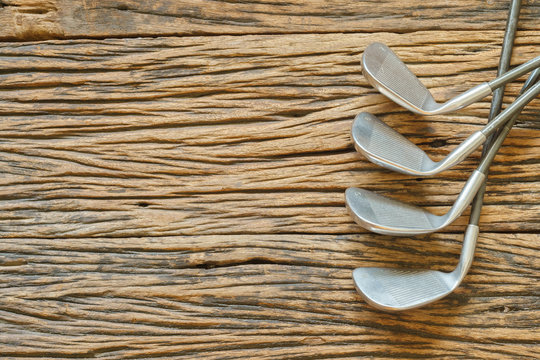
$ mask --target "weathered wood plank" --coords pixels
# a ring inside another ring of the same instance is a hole
[[[343,205],[343,190],[350,186],[362,186],[444,213],[477,163],[480,153],[439,177],[421,180],[381,170],[354,152],[348,133],[353,118],[359,111],[372,111],[438,158],[486,122],[489,98],[449,116],[422,118],[408,113],[372,90],[358,71],[361,50],[372,41],[384,41],[395,49],[441,100],[495,76],[508,2],[431,2],[429,7],[399,2],[280,2],[130,1],[0,0],[0,24],[0,39],[91,38],[163,35],[167,38],[56,41],[0,44],[0,266],[0,354],[2,358],[108,358],[192,359],[255,358],[270,359],[375,358],[508,359],[537,357],[538,331],[538,229],[540,210],[538,100],[529,105],[495,162],[482,219],[482,231],[475,262],[463,285],[447,298],[422,309],[400,314],[385,314],[365,305],[353,288],[351,270],[358,266],[399,266],[451,270],[457,262],[466,215],[440,234],[411,238],[393,238],[366,233],[352,222]],[[539,54],[539,5],[524,4],[513,65]],[[226,34],[247,35],[176,38],[169,35]],[[512,84],[505,102],[510,102],[521,84]]]
[[[0,244],[0,270],[3,281],[0,287],[0,353],[5,357],[104,357],[112,359],[131,357],[160,358],[191,358],[195,356],[216,359],[225,357],[273,359],[343,357],[412,358],[427,355],[443,358],[478,358],[495,359],[534,358],[539,337],[534,327],[538,319],[538,298],[530,295],[538,292],[538,273],[540,262],[535,246],[539,239],[538,234],[503,234],[487,233],[481,235],[475,261],[463,285],[447,298],[422,309],[400,314],[386,314],[365,305],[353,288],[350,272],[357,266],[383,266],[430,267],[448,271],[457,263],[462,234],[434,234],[422,240],[365,235],[258,235],[69,239],[5,239]]]
[[[101,201],[84,200],[57,200],[45,202],[2,202],[6,209],[1,219],[3,237],[33,236],[54,238],[96,236],[124,237],[129,236],[157,236],[181,234],[224,234],[247,233],[253,234],[274,233],[322,233],[341,234],[366,232],[354,223],[344,208],[342,192],[330,194],[334,203],[328,206],[326,196],[317,197],[312,194],[301,194],[293,195],[268,193],[258,196],[240,195],[228,200],[225,196],[204,196],[190,197],[181,201],[169,200],[151,201],[110,199]],[[509,232],[536,231],[538,222],[538,205],[487,205],[483,210],[482,226],[493,231]],[[443,230],[447,232],[459,232],[463,230],[467,221],[467,213]],[[425,207],[433,212],[441,214],[449,210],[449,207]]]
[[[1,0],[0,5],[0,23],[7,25],[0,27],[0,39],[22,39],[26,40],[64,38],[163,36],[178,35],[266,34],[368,32],[391,32],[408,33],[424,30],[503,30],[508,8],[508,1],[460,0],[456,1],[434,0],[427,3],[418,0],[406,2],[394,0],[390,1],[310,1],[306,0],[282,1],[243,1],[239,2],[187,0],[180,1],[168,0],[143,1],[125,0],[103,1],[87,0]],[[524,2],[519,25],[520,29],[539,30],[540,5],[535,1]]]
[[[351,233],[364,231],[352,223],[343,206],[343,192],[349,186],[361,186],[444,213],[453,202],[478,160],[479,152],[456,168],[434,179],[416,179],[379,169],[354,151],[348,132],[353,118],[359,111],[372,111],[438,158],[486,122],[489,98],[451,115],[423,118],[407,113],[372,90],[358,71],[361,49],[374,40],[385,41],[395,49],[442,99],[494,76],[500,39],[498,31],[473,32],[459,31],[439,33],[355,35],[350,34],[226,37],[59,41],[3,44],[0,48],[0,118],[3,125],[0,131],[0,206],[0,230],[5,237],[156,236],[186,234],[281,233]],[[540,145],[537,122],[531,121],[540,110],[540,101],[534,101],[522,116],[524,123],[512,132],[494,167],[481,226],[494,231],[537,231],[540,200],[537,177],[540,167],[535,149]],[[539,43],[534,31],[520,34],[513,63],[518,63],[533,56]],[[445,231],[460,232],[467,221],[465,216]],[[515,94],[520,84],[511,85],[508,93]]]

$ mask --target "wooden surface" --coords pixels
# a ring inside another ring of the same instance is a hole
[[[348,133],[353,119],[360,110],[373,112],[438,159],[486,122],[490,98],[447,116],[422,117],[409,113],[372,90],[359,71],[361,52],[372,41],[384,42],[394,49],[441,101],[495,76],[508,3],[504,1],[404,2],[299,1],[283,2],[176,1],[0,0],[0,236],[0,358],[301,359],[405,358],[472,359],[533,359],[539,357],[540,286],[539,281],[540,167],[540,99],[535,100],[522,114],[491,169],[475,261],[462,286],[446,298],[424,308],[392,315],[369,307],[355,292],[350,272],[357,266],[396,266],[450,270],[456,265],[468,213],[440,233],[410,239],[370,234],[354,224],[344,208],[343,190],[358,185],[444,214],[479,161],[480,150],[458,166],[434,178],[413,178],[378,168],[355,152]],[[540,55],[540,3],[524,1],[512,65]],[[511,102],[524,79],[508,87],[505,103]]]

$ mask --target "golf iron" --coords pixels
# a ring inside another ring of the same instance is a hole
[[[477,131],[470,136],[440,161],[436,162],[430,159],[428,155],[420,148],[372,114],[364,112],[357,115],[352,127],[351,134],[356,149],[372,162],[386,168],[406,174],[417,176],[430,176],[450,168],[460,162],[470,154],[510,118],[540,93],[540,84],[536,84],[520,96],[502,112],[481,130]]]
[[[507,72],[491,81],[480,84],[442,104],[437,103],[430,92],[389,47],[381,43],[372,43],[365,50],[362,56],[362,71],[367,80],[373,87],[396,103],[413,112],[426,115],[443,114],[458,110],[479,100],[491,94],[493,90],[531,71],[540,66],[540,57],[535,58]]]
[[[491,147],[488,154],[480,162],[478,169],[474,171],[467,181],[451,209],[445,215],[435,215],[424,209],[383,196],[364,189],[354,188],[348,188],[345,193],[345,202],[350,214],[358,224],[367,229],[380,234],[401,236],[431,233],[443,228],[453,222],[462,213],[472,200],[483,183],[491,161],[499,148]],[[532,86],[521,96],[482,130],[475,133],[481,135],[483,139],[506,122],[504,131],[508,131],[510,123],[514,122],[522,107],[540,93],[540,81]],[[405,144],[394,139],[390,140],[386,139],[386,143],[393,144],[396,158],[412,152],[407,150],[420,150],[415,145],[409,142],[410,146],[399,149],[395,144]],[[365,124],[362,119],[374,117],[366,112],[360,119],[356,119],[353,128],[353,139],[358,128],[357,123]],[[536,69],[530,77],[537,76],[538,71]],[[450,154],[455,154],[457,150],[462,148],[462,144]],[[469,147],[467,154],[472,152]],[[531,82],[527,81],[527,87]],[[484,129],[489,129],[486,133]]]
[[[457,267],[450,273],[426,269],[403,269],[368,267],[358,268],[353,271],[353,277],[356,289],[367,302],[377,308],[388,311],[397,311],[415,308],[431,303],[446,296],[459,286],[470,267],[472,263],[479,231],[478,225],[479,212],[475,211],[471,215],[471,220],[465,232],[462,249]],[[497,152],[518,116],[517,112],[501,131],[493,144],[489,149],[481,166],[480,172],[486,172]],[[540,70],[536,69],[525,84],[524,89],[540,79]]]

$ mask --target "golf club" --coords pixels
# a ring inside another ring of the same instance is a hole
[[[527,73],[540,66],[540,57],[535,58],[521,65],[490,81],[478,85],[442,104],[437,103],[430,92],[409,69],[391,49],[384,44],[375,42],[369,45],[365,50],[362,56],[362,72],[370,84],[380,92],[398,104],[411,111],[420,114],[428,115],[443,114],[458,110],[479,100],[491,94],[493,90]]]
[[[424,151],[372,114],[363,112],[356,116],[352,126],[351,135],[356,149],[363,154],[372,162],[386,168],[403,173],[416,176],[430,176],[450,168],[460,162],[470,154],[511,117],[540,93],[540,84],[536,84],[520,96],[492,121],[481,130],[474,133],[448,154],[445,158],[438,162],[432,161]]]
[[[419,307],[428,304],[444,297],[453,291],[461,282],[471,266],[479,231],[478,225],[479,211],[471,214],[471,220],[465,232],[462,249],[457,267],[451,273],[425,269],[405,269],[368,267],[358,268],[353,271],[353,277],[356,289],[367,302],[373,306],[382,310],[393,311],[405,310]],[[486,172],[498,149],[503,142],[511,127],[515,122],[519,114],[517,112],[502,130],[486,154],[487,161],[483,163],[484,170],[480,170]],[[525,84],[524,88],[529,86],[540,78],[540,70],[537,69],[529,78]]]
[[[374,193],[368,190],[356,188],[348,188],[345,193],[345,201],[350,214],[357,223],[368,230],[381,234],[403,236],[430,233],[445,227],[454,221],[465,209],[473,199],[483,183],[490,164],[498,149],[492,146],[475,171],[470,176],[452,207],[446,214],[439,216],[419,207],[408,204]],[[486,126],[496,130],[495,122],[502,124],[505,119],[511,116],[511,120],[506,123],[503,131],[508,132],[511,125],[515,120],[523,106],[513,106],[520,100],[517,100],[500,115],[506,114],[506,118],[499,116]],[[540,94],[540,81],[524,93],[526,94],[536,88]],[[536,69],[529,78],[536,79],[540,70]],[[528,87],[532,80],[525,83]],[[418,149],[414,144],[412,149]],[[404,151],[398,153],[403,156]],[[523,99],[525,94],[518,98]]]

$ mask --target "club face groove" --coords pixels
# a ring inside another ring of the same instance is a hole
[[[364,189],[354,188],[348,188],[345,193],[345,203],[350,214],[359,225],[369,230],[380,234],[402,236],[430,233],[439,229],[440,225],[444,223],[445,217],[435,215],[419,207],[404,203],[375,193]]]
[[[353,277],[356,289],[368,303],[377,308],[388,311],[396,311],[405,310],[422,306],[435,301],[445,296],[451,292],[455,286],[455,281],[452,276],[452,273],[445,273],[440,271],[386,268],[364,267],[353,270]]]
[[[365,50],[362,57],[362,72],[372,86],[397,103],[407,108],[412,111],[419,112],[435,110],[439,106],[429,91],[389,47],[381,43],[371,43]]]
[[[351,129],[351,135],[356,149],[373,162],[377,164],[395,171],[407,174],[420,174],[428,172],[436,167],[436,163],[434,163],[424,151],[385,123],[370,113],[362,112],[356,116]]]

